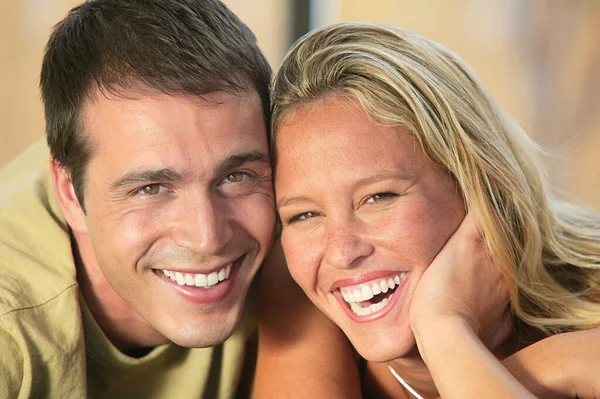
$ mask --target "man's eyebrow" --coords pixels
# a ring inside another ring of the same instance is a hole
[[[230,156],[219,163],[215,170],[215,174],[219,175],[241,166],[247,163],[254,162],[261,162],[269,164],[270,160],[268,154],[263,152],[257,151],[251,151],[249,152],[237,154]]]
[[[161,181],[161,182],[170,181],[178,181],[182,180],[182,175],[170,169],[160,169],[158,170],[148,170],[132,172],[128,173],[111,184],[110,188],[113,192],[123,187],[124,187],[139,183]]]

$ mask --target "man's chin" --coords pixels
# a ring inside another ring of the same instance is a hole
[[[193,348],[201,348],[213,346],[220,344],[227,340],[235,331],[240,319],[240,315],[228,315],[228,317],[209,320],[205,320],[201,323],[197,323],[187,324],[178,328],[173,329],[169,332],[164,334],[168,339],[179,346]]]
[[[175,337],[172,341],[176,344],[183,347],[194,348],[204,348],[213,346],[218,345],[224,342],[232,335],[236,328],[231,328],[226,331],[222,330],[216,331],[212,334],[209,332],[205,332],[202,334],[194,334],[193,336]]]

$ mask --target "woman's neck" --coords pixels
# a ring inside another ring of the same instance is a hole
[[[412,352],[415,352],[407,356],[387,362],[386,364],[392,367],[395,371],[412,389],[416,390],[419,394],[425,398],[435,398],[439,396],[431,375],[426,365],[416,349]]]
[[[402,379],[412,388],[426,398],[437,398],[439,395],[427,366],[415,347],[411,353],[403,357],[388,362],[385,364],[391,366]],[[500,361],[531,344],[537,342],[545,337],[540,331],[515,319],[510,333],[492,352]]]

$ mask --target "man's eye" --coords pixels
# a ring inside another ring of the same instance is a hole
[[[222,182],[225,183],[239,183],[249,179],[253,177],[253,176],[248,173],[242,172],[234,172],[230,174],[229,174],[224,178]]]
[[[236,173],[229,174],[226,178],[227,181],[234,183],[243,181],[243,180],[245,176],[243,173],[239,172],[234,172]]]
[[[151,196],[159,194],[159,193],[165,189],[166,189],[163,185],[159,184],[150,184],[145,186],[144,186],[137,190],[135,194],[140,194],[146,196]]]
[[[294,223],[294,222],[306,220],[314,217],[318,214],[314,212],[305,212],[295,215],[288,219],[288,224]]]
[[[381,193],[377,193],[367,197],[364,202],[365,203],[373,203],[392,198],[397,196],[397,194],[389,192],[385,192]]]

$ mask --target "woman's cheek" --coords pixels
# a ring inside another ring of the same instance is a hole
[[[300,235],[286,234],[285,231],[282,235],[282,245],[285,255],[286,263],[292,277],[301,288],[305,291],[311,291],[316,283],[316,278],[318,266],[318,262],[315,262],[315,257],[314,248],[311,247],[307,240]]]

